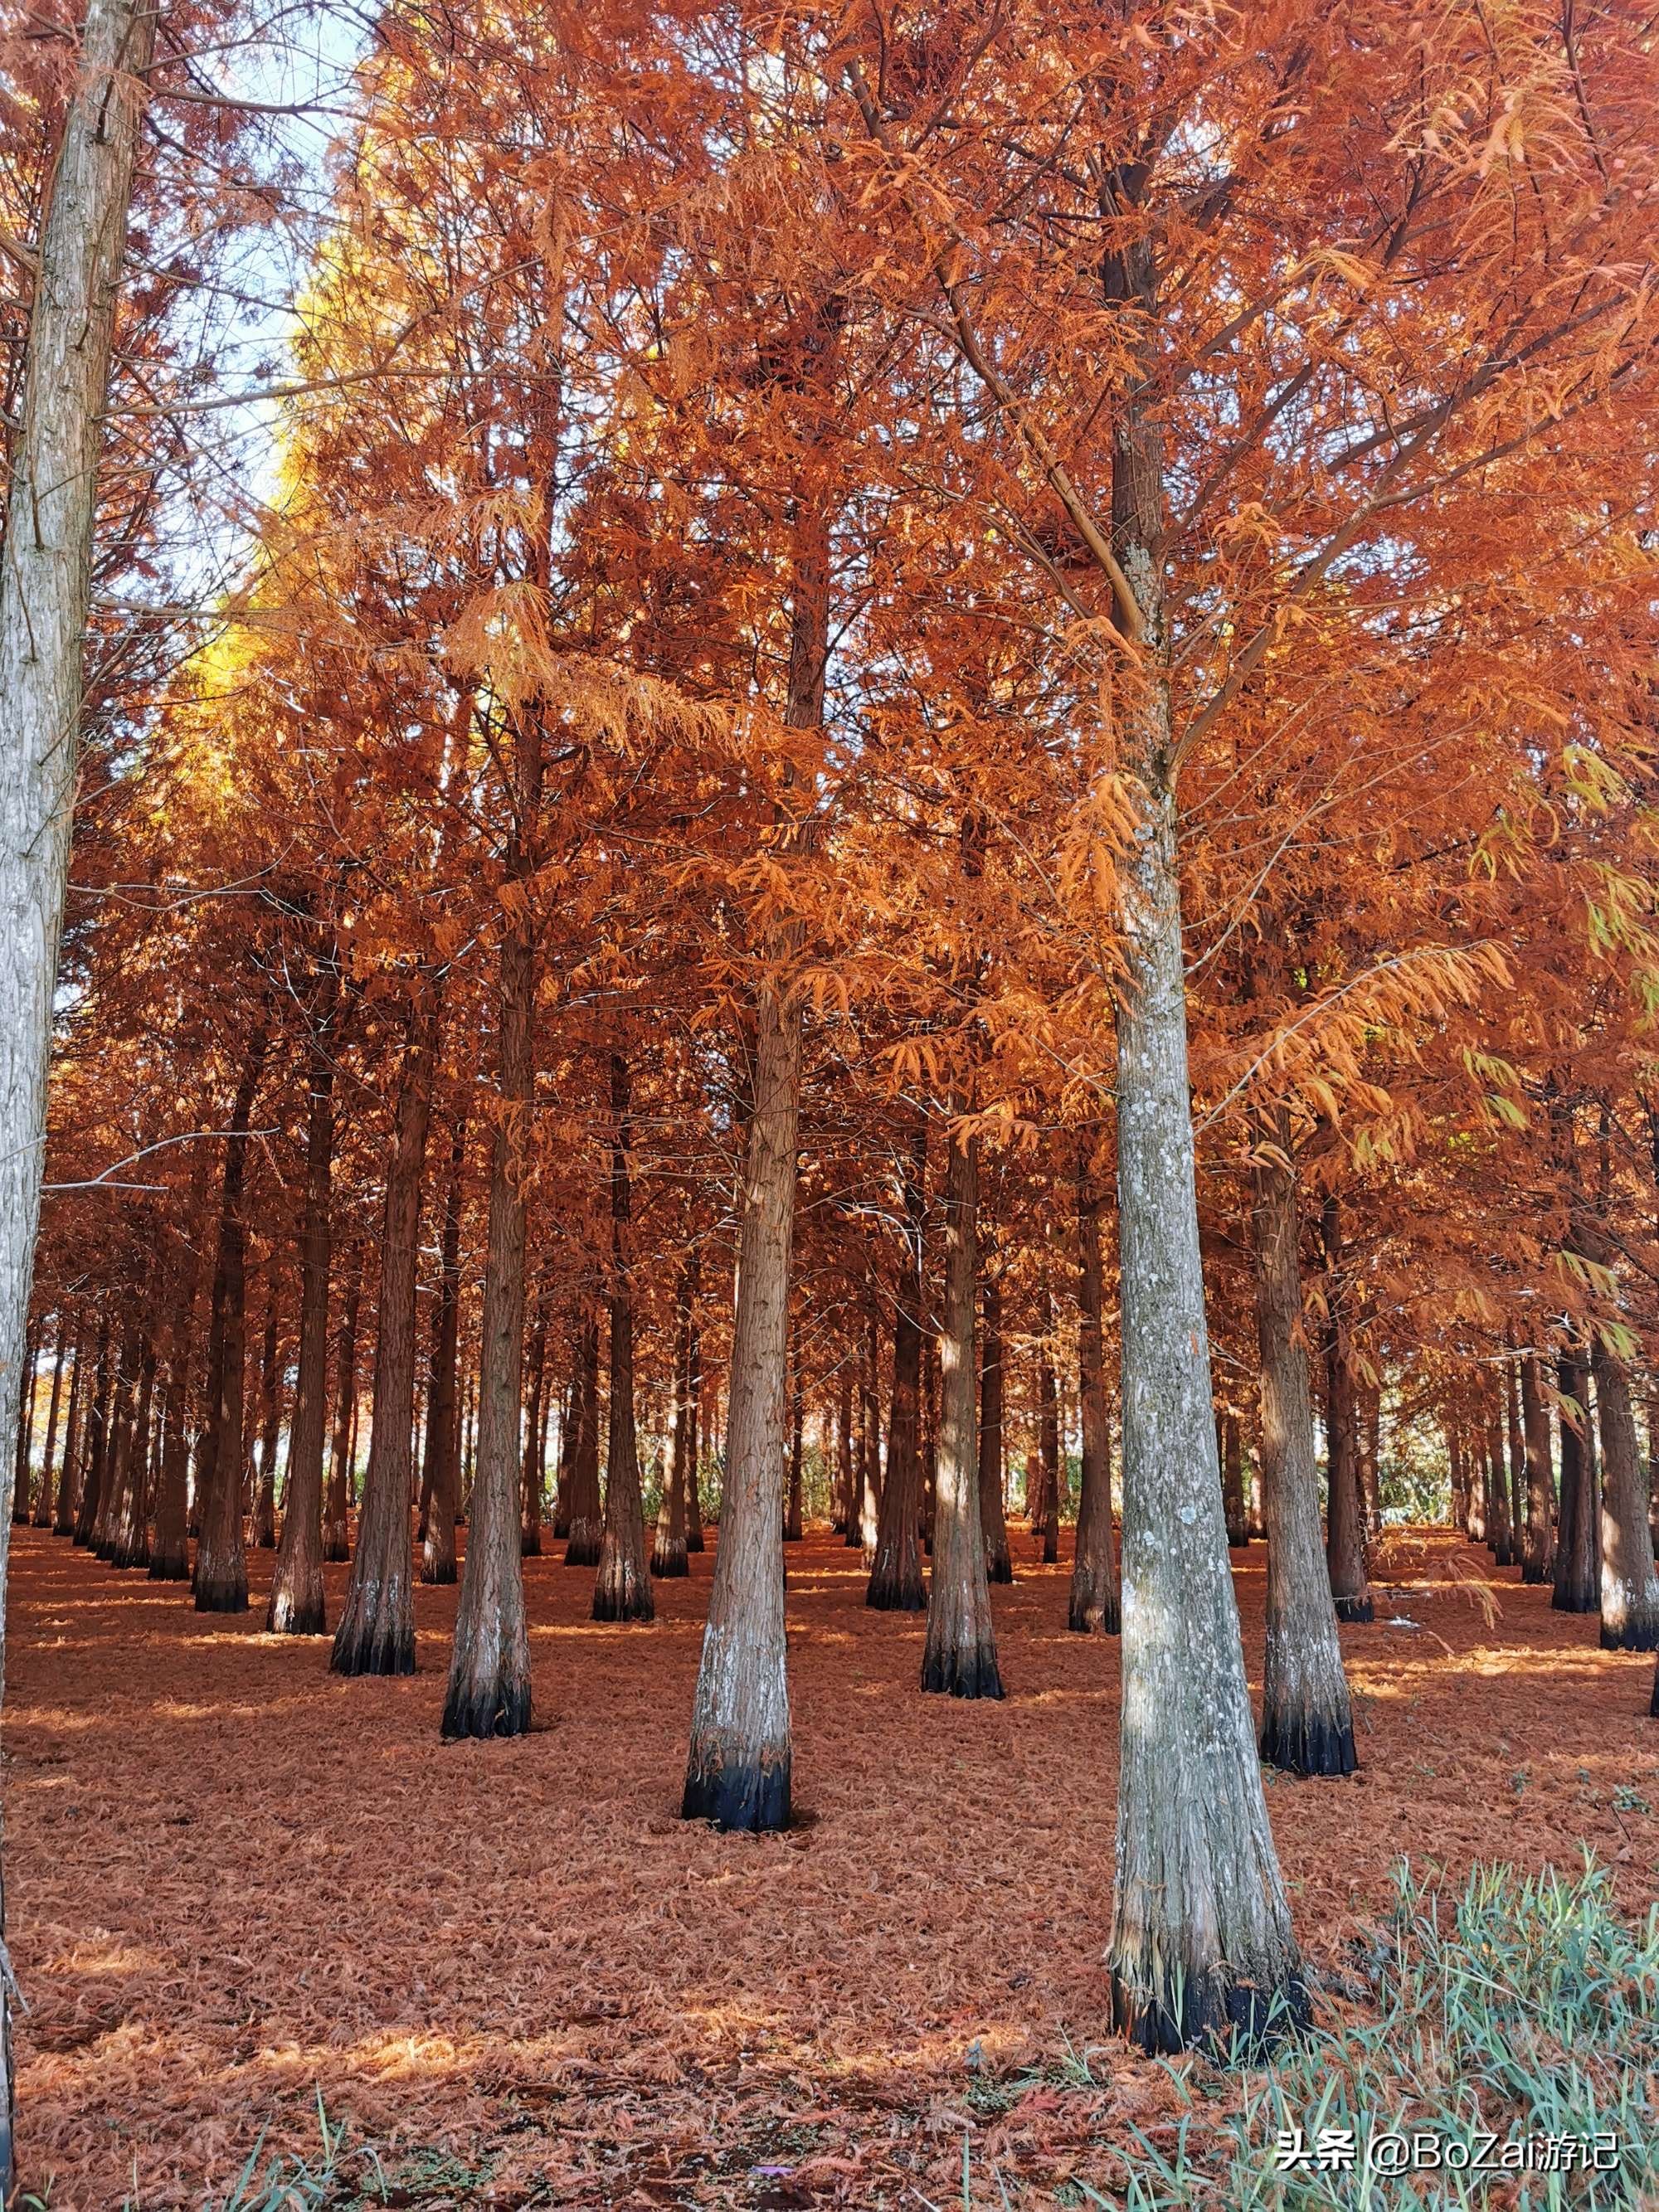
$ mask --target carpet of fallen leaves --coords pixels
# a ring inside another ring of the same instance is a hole
[[[346,1682],[330,1676],[327,1644],[260,1633],[270,1554],[252,1554],[254,1609],[239,1620],[196,1615],[187,1597],[27,1528],[15,1532],[4,1785],[10,1942],[27,2005],[17,2053],[22,2173],[58,2212],[193,2206],[230,2186],[254,2142],[315,2156],[318,2099],[393,2175],[386,2202],[414,2205],[959,2205],[966,2136],[975,2203],[1066,2203],[1072,2176],[1110,2187],[1115,2141],[1171,2124],[1182,2102],[1170,2075],[1106,2039],[1102,1959],[1111,1902],[1118,1647],[1066,1632],[1066,1567],[1042,1569],[1017,1530],[1017,1584],[994,1595],[1007,1700],[971,1706],[919,1693],[921,1619],[866,1613],[859,1557],[823,1533],[791,1549],[789,1608],[798,1828],[771,1839],[725,1838],[675,1816],[711,1554],[687,1583],[659,1584],[653,1626],[592,1625],[590,1577],[550,1558],[526,1563],[535,1675],[535,1732],[514,1743],[442,1746],[436,1733],[455,1592],[422,1590],[416,1677]],[[1595,1620],[1571,1617],[1439,1535],[1395,1543],[1373,1626],[1344,1629],[1364,1767],[1345,1783],[1272,1782],[1268,1801],[1304,1946],[1338,1988],[1347,1943],[1387,1911],[1389,1864],[1402,1852],[1457,1877],[1474,1858],[1575,1864],[1582,1840],[1613,1866],[1626,1904],[1650,1898],[1659,1845],[1659,1726],[1644,1717],[1653,1662],[1598,1650]],[[1259,1690],[1265,1553],[1236,1555],[1246,1651]],[[329,1569],[331,1622],[346,1571]]]

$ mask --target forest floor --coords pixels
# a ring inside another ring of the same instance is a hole
[[[519,1742],[442,1746],[437,1735],[455,1592],[421,1590],[417,1675],[349,1683],[330,1676],[325,1644],[260,1633],[271,1554],[251,1555],[254,1609],[243,1620],[196,1615],[183,1589],[152,1583],[29,1529],[14,1532],[5,1731],[6,1893],[13,1955],[27,2006],[16,2050],[21,2172],[56,2212],[222,2203],[254,2145],[318,2160],[318,2099],[348,2143],[328,2204],[787,2207],[1097,2203],[1131,2127],[1169,2140],[1186,2105],[1179,2070],[1133,2059],[1105,2033],[1119,1669],[1117,1645],[1066,1632],[1067,1568],[1035,1566],[1030,1535],[1015,1529],[1016,1585],[994,1593],[1006,1702],[973,1706],[919,1693],[921,1618],[866,1613],[859,1557],[821,1533],[789,1553],[796,1829],[784,1837],[738,1839],[681,1823],[676,1808],[713,1553],[683,1583],[658,1584],[654,1626],[594,1626],[589,1574],[529,1561],[535,1732]],[[1653,1661],[1599,1651],[1595,1619],[1565,1617],[1468,1547],[1441,1535],[1395,1540],[1373,1626],[1343,1630],[1364,1765],[1347,1782],[1271,1781],[1268,1800],[1301,1939],[1333,2005],[1351,1996],[1350,1946],[1387,1918],[1395,1859],[1456,1879],[1477,1859],[1576,1869],[1586,1844],[1612,1868],[1621,1904],[1644,1909],[1659,1885],[1659,1725],[1646,1717]],[[1252,1685],[1260,1692],[1265,1553],[1259,1545],[1235,1559]],[[346,1570],[328,1570],[330,1622],[337,1617]]]

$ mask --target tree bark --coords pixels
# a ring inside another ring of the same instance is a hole
[[[570,1490],[570,1524],[564,1565],[576,1567],[597,1567],[603,1540],[603,1515],[599,1473],[599,1407],[598,1403],[599,1326],[596,1315],[585,1317],[580,1332],[576,1385],[576,1436],[573,1451]]]
[[[65,1427],[64,1443],[52,1525],[52,1533],[58,1536],[73,1536],[82,1437],[91,1375],[94,1359],[88,1321],[84,1314],[78,1320]]]
[[[514,823],[507,850],[507,876],[520,886],[520,903],[506,921],[500,953],[499,1114],[493,1147],[481,1338],[477,1459],[469,1510],[468,1538],[441,1731],[445,1738],[510,1736],[527,1732],[531,1719],[531,1672],[520,1539],[520,1438],[526,1301],[526,1188],[532,1161],[535,1079],[533,1025],[537,980],[537,945],[528,884],[538,838],[543,780],[543,734],[538,708],[532,707],[519,716],[514,764]]]
[[[1595,1472],[1590,1444],[1591,1422],[1588,1372],[1577,1352],[1563,1352],[1558,1361],[1558,1383],[1564,1400],[1571,1400],[1576,1413],[1564,1402],[1560,1419],[1560,1494],[1552,1608],[1584,1614],[1600,1611],[1600,1568]]]
[[[866,1605],[876,1609],[919,1611],[926,1606],[918,1534],[921,1515],[920,1401],[925,1279],[923,1273],[923,1197],[926,1152],[926,1125],[917,1127],[904,1174],[907,1268],[902,1272],[896,1301],[891,1407],[885,1474],[880,1494],[875,1554],[866,1592]]]
[[[261,1018],[251,1040],[233,1107],[223,1166],[217,1258],[213,1285],[207,1376],[207,1419],[198,1460],[197,1480],[201,1531],[194,1571],[195,1609],[224,1613],[247,1610],[248,1595],[243,1536],[242,1455],[245,1364],[245,1225],[242,1211],[252,1109],[269,1038]]]
[[[922,1690],[970,1698],[1003,1697],[991,1612],[981,1513],[975,1346],[977,1262],[978,1158],[976,1140],[948,1143],[945,1189],[945,1273],[943,1324],[939,1338],[941,1400],[933,1552],[921,1678]]]
[[[702,1455],[701,1409],[702,1377],[701,1341],[695,1291],[689,1340],[688,1388],[688,1447],[686,1507],[686,1543],[688,1553],[702,1553],[705,1549],[700,1487]]]
[[[524,1438],[521,1492],[520,1548],[521,1557],[540,1557],[542,1549],[542,1504],[545,1478],[543,1422],[544,1395],[548,1382],[546,1365],[547,1326],[544,1302],[538,1297],[534,1326],[531,1334],[528,1360],[530,1386]]]
[[[445,1198],[439,1291],[432,1356],[424,1478],[428,1496],[427,1525],[422,1547],[422,1580],[430,1585],[452,1585],[458,1580],[455,1527],[457,1516],[460,1411],[458,1388],[459,1316],[459,1245],[467,1124],[465,1112],[458,1113],[453,1128],[449,1178]]]
[[[258,1463],[252,1520],[252,1540],[256,1549],[276,1548],[276,1461],[280,1430],[280,1401],[278,1362],[277,1276],[274,1264],[270,1272],[261,1364],[261,1423]]]
[[[786,1373],[801,1053],[801,1016],[769,981],[759,991],[754,1104],[748,1127],[739,1225],[737,1302],[732,1350],[727,1465],[709,1610],[694,1704],[682,1815],[732,1829],[770,1832],[789,1825],[792,1750],[787,1689],[781,1522],[786,1418]]]
[[[1230,1411],[1223,1415],[1220,1443],[1224,1498],[1224,1510],[1230,1549],[1247,1549],[1250,1538],[1243,1463],[1242,1426],[1238,1415]]]
[[[1597,1423],[1601,1440],[1601,1646],[1611,1650],[1652,1650],[1659,1648],[1659,1583],[1649,1528],[1647,1488],[1638,1449],[1627,1369],[1597,1334],[1593,1344]]]
[[[1060,1522],[1062,1457],[1060,1429],[1057,1376],[1052,1356],[1053,1310],[1051,1296],[1045,1276],[1039,1289],[1038,1439],[1042,1480],[1039,1507],[1033,1512],[1033,1533],[1040,1537],[1042,1564],[1057,1564]]]
[[[113,1385],[111,1325],[106,1316],[101,1319],[88,1407],[86,1443],[72,1534],[76,1547],[89,1546],[97,1518],[109,1441],[111,1395]]]
[[[420,1211],[438,1041],[439,1005],[431,980],[422,976],[416,982],[400,1075],[392,1153],[386,1180],[376,1322],[369,1452],[351,1571],[331,1656],[331,1670],[345,1676],[414,1673],[413,1557],[410,1522]],[[514,1489],[516,1501],[517,1457],[514,1452]]]
[[[690,1574],[686,1536],[686,1507],[690,1479],[690,1376],[692,1310],[696,1288],[697,1255],[695,1245],[681,1267],[676,1291],[673,1404],[671,1427],[671,1458],[655,1533],[650,1571],[661,1578],[684,1578]]]
[[[1288,1113],[1281,1106],[1263,1122],[1253,1173],[1256,1305],[1261,1368],[1261,1450],[1268,1535],[1267,1630],[1261,1757],[1274,1765],[1303,1776],[1346,1775],[1358,1765],[1349,1695],[1343,1670],[1329,1577],[1321,1540],[1316,1467],[1298,1254],[1298,1224]]]
[[[54,1474],[63,1376],[68,1348],[69,1326],[66,1316],[60,1314],[58,1318],[54,1363],[40,1483],[33,1517],[33,1526],[45,1529],[52,1526],[55,1486]]]
[[[791,1392],[791,1435],[788,1475],[782,1529],[782,1540],[787,1543],[803,1541],[804,1397],[802,1380],[797,1367]]]
[[[1364,1506],[1361,1480],[1358,1430],[1359,1393],[1354,1371],[1352,1332],[1342,1270],[1342,1233],[1339,1201],[1332,1192],[1324,1200],[1322,1224],[1327,1263],[1328,1324],[1327,1344],[1328,1527],[1326,1552],[1328,1579],[1336,1619],[1347,1623],[1367,1623],[1375,1618],[1367,1577],[1364,1543]]]
[[[1120,1632],[1120,1604],[1111,1499],[1109,1432],[1103,1361],[1103,1286],[1101,1237],[1102,1192],[1091,1174],[1086,1147],[1080,1147],[1078,1160],[1080,1273],[1079,1369],[1082,1461],[1074,1558],[1068,1610],[1068,1626],[1073,1632],[1115,1635]]]
[[[298,1363],[291,1421],[282,1533],[268,1603],[266,1632],[297,1635],[326,1633],[323,1575],[323,1474],[327,1403],[331,1192],[334,1143],[335,1019],[340,996],[339,963],[331,952],[326,955],[310,1018],[307,1170],[301,1230],[301,1275]]]
[[[1013,1581],[1003,1491],[1003,1358],[1000,1285],[988,1277],[981,1289],[982,1317],[978,1462],[981,1528],[986,1545],[988,1580],[994,1584],[1011,1584]]]
[[[357,1251],[349,1263],[335,1346],[335,1411],[322,1541],[325,1563],[343,1563],[349,1556],[349,1516],[356,1439],[357,1394],[357,1349],[362,1284],[362,1255]]]
[[[610,1188],[612,1244],[609,1299],[610,1344],[607,1471],[603,1538],[592,1603],[592,1619],[601,1621],[652,1620],[655,1613],[647,1555],[635,1401],[634,1285],[628,1236],[631,1213],[631,1179],[628,1156],[630,1134],[630,1079],[625,1058],[614,1053],[611,1062],[611,1097],[614,1129]]]
[[[1554,1487],[1549,1414],[1543,1394],[1540,1364],[1537,1354],[1528,1352],[1520,1362],[1520,1391],[1528,1497],[1526,1533],[1521,1575],[1524,1583],[1538,1585],[1550,1579],[1553,1551]]]
[[[148,1511],[151,1413],[157,1361],[154,1346],[147,1336],[140,1336],[137,1400],[127,1450],[127,1469],[110,1553],[111,1563],[118,1569],[148,1568],[150,1553]]]

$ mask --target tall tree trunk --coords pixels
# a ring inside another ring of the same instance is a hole
[[[1082,1461],[1074,1558],[1068,1612],[1068,1628],[1079,1633],[1116,1634],[1120,1632],[1120,1605],[1111,1500],[1109,1431],[1103,1362],[1103,1289],[1101,1235],[1103,1194],[1091,1175],[1086,1144],[1079,1149],[1078,1162],[1080,1279],[1079,1372]]]
[[[531,1719],[531,1672],[520,1539],[520,1439],[526,1298],[526,1187],[532,1163],[535,1079],[533,1028],[537,981],[537,943],[529,888],[538,842],[544,764],[541,709],[532,705],[518,716],[513,769],[514,816],[506,857],[507,876],[520,895],[504,927],[500,954],[499,1111],[492,1156],[479,1369],[477,1459],[469,1510],[468,1538],[441,1730],[445,1738],[508,1736],[527,1732]]]
[[[698,1260],[695,1245],[681,1267],[676,1291],[673,1407],[671,1427],[671,1459],[656,1530],[651,1566],[652,1574],[666,1578],[683,1578],[689,1575],[686,1530],[686,1508],[692,1474],[690,1464],[691,1437],[690,1384],[692,1318]]]
[[[297,1635],[326,1633],[323,1567],[324,1455],[327,1418],[328,1339],[337,1015],[340,994],[338,960],[331,951],[325,957],[310,1022],[307,1170],[301,1229],[301,1280],[298,1358],[281,1538],[267,1608],[266,1632]]]
[[[524,1437],[521,1492],[520,1547],[521,1557],[540,1557],[542,1549],[543,1497],[545,1478],[543,1418],[545,1391],[548,1386],[546,1359],[547,1327],[544,1301],[538,1297],[534,1326],[531,1333],[528,1363],[530,1387]]]
[[[881,1486],[879,1434],[879,1317],[873,1278],[867,1284],[858,1382],[858,1469],[859,1502],[855,1529],[848,1528],[848,1545],[857,1542],[867,1560],[873,1561],[879,1530],[879,1502]]]
[[[705,1549],[701,1497],[702,1371],[700,1330],[695,1288],[690,1335],[688,1375],[689,1405],[686,1510],[686,1540],[688,1553],[702,1553]]]
[[[631,1212],[631,1179],[629,1163],[630,1095],[629,1072],[623,1054],[613,1053],[611,1064],[611,1099],[614,1127],[610,1191],[612,1239],[610,1296],[610,1350],[608,1443],[604,1530],[592,1604],[592,1618],[599,1621],[651,1620],[654,1616],[654,1602],[645,1548],[644,1519],[635,1404],[634,1285],[628,1238]]]
[[[86,1443],[73,1530],[73,1541],[78,1547],[90,1545],[98,1514],[109,1440],[111,1397],[113,1387],[112,1328],[106,1315],[101,1320],[88,1407]]]
[[[1222,1417],[1220,1444],[1224,1516],[1230,1550],[1247,1548],[1250,1540],[1243,1469],[1241,1420],[1237,1413],[1228,1410]]]
[[[245,1224],[242,1212],[252,1109],[264,1063],[269,1034],[261,1018],[251,1039],[234,1101],[225,1149],[217,1256],[213,1284],[206,1398],[207,1418],[197,1470],[201,1532],[193,1573],[196,1610],[232,1613],[247,1609],[248,1595],[243,1535],[241,1466],[245,1364]]]
[[[1033,1531],[1040,1537],[1042,1564],[1057,1564],[1060,1522],[1062,1458],[1057,1374],[1052,1355],[1053,1308],[1046,1273],[1039,1287],[1038,1444],[1041,1474],[1040,1504],[1033,1514]]]
[[[1256,1305],[1261,1366],[1262,1462],[1268,1533],[1267,1636],[1261,1758],[1292,1773],[1311,1776],[1346,1775],[1357,1766],[1350,1698],[1343,1670],[1329,1577],[1321,1543],[1317,1477],[1298,1254],[1298,1224],[1288,1112],[1281,1106],[1262,1124],[1253,1173]]]
[[[866,1591],[866,1605],[878,1609],[921,1611],[926,1605],[918,1534],[921,1514],[920,1402],[925,1279],[923,1271],[923,1220],[926,1124],[918,1126],[903,1174],[907,1265],[901,1272],[896,1302],[891,1406],[885,1474],[880,1494],[875,1554]]]
[[[1516,1564],[1500,1381],[1497,1372],[1488,1373],[1484,1395],[1485,1455],[1488,1473],[1489,1520],[1495,1564],[1501,1567]]]
[[[1560,1497],[1552,1608],[1578,1614],[1600,1611],[1600,1569],[1595,1474],[1590,1444],[1591,1428],[1588,1372],[1576,1350],[1561,1353],[1558,1364],[1558,1384],[1564,1399],[1560,1421]]]
[[[1359,1393],[1354,1371],[1352,1330],[1342,1270],[1342,1232],[1339,1202],[1334,1192],[1326,1194],[1321,1222],[1326,1257],[1328,1323],[1326,1353],[1327,1381],[1328,1504],[1327,1568],[1336,1619],[1349,1623],[1368,1623],[1375,1618],[1365,1565],[1364,1501],[1360,1473],[1358,1426]]]
[[[576,1385],[576,1436],[573,1450],[570,1492],[570,1528],[564,1563],[567,1566],[597,1567],[603,1540],[603,1515],[599,1472],[599,1407],[598,1403],[599,1328],[597,1315],[586,1315],[580,1329]]]
[[[34,1527],[45,1529],[52,1526],[54,1487],[54,1472],[62,1384],[70,1335],[67,1316],[60,1313],[58,1318],[55,1352],[41,1479],[33,1518]]]
[[[400,1072],[393,1148],[386,1182],[376,1320],[370,1442],[355,1556],[330,1659],[331,1670],[345,1676],[405,1674],[415,1671],[412,1543],[410,1522],[420,1212],[441,1015],[434,986],[423,976],[416,982],[406,1047]],[[514,1451],[513,1492],[516,1501],[517,1451]],[[517,1515],[513,1515],[515,1559]]]
[[[1000,1285],[988,1277],[981,1289],[983,1321],[980,1381],[980,1422],[977,1443],[981,1529],[985,1539],[988,1583],[1010,1585],[1013,1580],[1007,1532],[1003,1486],[1003,1358]]]
[[[252,1539],[256,1549],[276,1548],[276,1463],[280,1431],[280,1398],[278,1358],[278,1278],[274,1264],[270,1271],[261,1365],[261,1423],[258,1463],[252,1522]]]
[[[1553,1550],[1554,1488],[1549,1415],[1543,1393],[1540,1364],[1536,1353],[1528,1352],[1520,1362],[1520,1390],[1528,1495],[1526,1535],[1521,1575],[1524,1583],[1538,1585],[1550,1579]]]
[[[113,1559],[116,1535],[132,1473],[132,1431],[142,1346],[136,1323],[130,1320],[123,1332],[117,1364],[106,1466],[91,1547],[98,1558],[108,1561]]]
[[[40,1349],[40,1326],[32,1324],[26,1334],[18,1422],[15,1439],[15,1462],[11,1519],[14,1523],[28,1521],[31,1492],[32,1460]]]
[[[1601,1644],[1604,1649],[1650,1650],[1659,1648],[1659,1587],[1649,1527],[1647,1487],[1639,1455],[1627,1370],[1597,1333],[1593,1341],[1597,1423],[1601,1441]]]
[[[732,1351],[727,1464],[709,1609],[694,1703],[682,1814],[732,1829],[768,1831],[785,1828],[790,1818],[791,1740],[787,1689],[781,1522],[786,1418],[786,1370],[801,1053],[800,1013],[769,981],[759,989],[754,1103],[748,1127],[739,1219],[737,1301]]]
[[[941,1376],[940,1449],[937,1485],[933,1553],[921,1679],[922,1690],[971,1698],[1003,1697],[992,1620],[980,1505],[975,1345],[977,1262],[978,1158],[976,1140],[948,1143],[945,1188],[945,1273],[943,1324],[939,1340]]]
[[[73,1536],[81,1462],[81,1444],[92,1373],[95,1360],[88,1322],[84,1313],[78,1322],[66,1419],[64,1451],[52,1524],[52,1533],[58,1536]]]
[[[457,1386],[459,1325],[459,1248],[467,1119],[465,1110],[458,1113],[453,1127],[449,1178],[446,1191],[441,1255],[441,1273],[433,1345],[424,1477],[428,1497],[427,1524],[422,1547],[422,1580],[430,1585],[448,1585],[457,1581],[455,1528],[458,1504],[460,1409]]]
[[[113,328],[143,97],[159,12],[126,0],[88,0],[35,263],[17,427],[9,449],[8,526],[0,554],[0,692],[7,718],[0,756],[0,1091],[7,1107],[0,1147],[0,1437],[15,1434],[39,1217],[54,1002],[74,799],[78,782],[84,635],[89,605],[92,544]],[[9,2201],[15,2179],[10,1977],[0,1972],[0,2201]],[[13,1498],[0,1498],[0,1692],[3,1688],[6,1583]],[[4,1965],[4,1892],[0,1880],[0,1965]]]
[[[791,1436],[789,1472],[782,1530],[785,1543],[803,1541],[804,1404],[803,1383],[798,1365],[794,1374],[791,1398]]]
[[[118,1569],[148,1568],[150,1553],[148,1516],[151,1414],[157,1362],[155,1347],[147,1335],[140,1339],[137,1401],[128,1449],[128,1469],[110,1553],[112,1564]]]
[[[360,1248],[354,1252],[346,1269],[342,1309],[335,1343],[335,1404],[330,1468],[324,1516],[322,1547],[325,1563],[342,1563],[349,1557],[349,1518],[356,1436],[357,1395],[357,1350],[362,1285],[362,1255]]]
[[[1510,1481],[1512,1563],[1523,1568],[1527,1539],[1528,1501],[1517,1360],[1506,1357],[1499,1371],[1505,1427],[1506,1456]]]

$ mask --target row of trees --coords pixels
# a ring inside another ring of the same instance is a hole
[[[988,1573],[998,1564],[998,1337],[1065,1341],[1082,1460],[1073,1623],[1124,1640],[1115,1922],[1110,1944],[1121,2024],[1152,2048],[1296,2014],[1304,2002],[1227,1570],[1246,1428],[1259,1453],[1270,1586],[1265,1744],[1298,1771],[1353,1762],[1335,1624],[1363,1614],[1376,1404],[1385,1389],[1454,1438],[1459,1490],[1542,1572],[1547,1419],[1562,1411],[1558,1597],[1650,1647],[1658,1612],[1633,1407],[1647,1384],[1656,1249],[1652,1021],[1652,42],[1621,9],[1398,9],[1276,0],[1245,22],[1176,9],[945,6],[787,18],[516,5],[489,23],[390,7],[376,20],[328,176],[323,242],[295,302],[278,483],[244,580],[158,682],[158,654],[113,666],[88,730],[60,971],[100,422],[118,424],[123,482],[160,483],[198,404],[143,289],[107,374],[122,216],[188,207],[189,179],[142,152],[149,29],[102,0],[43,124],[1,583],[11,910],[37,918],[7,958],[6,1399],[15,1411],[29,1316],[79,1334],[113,1439],[95,1496],[170,1561],[195,1498],[198,1604],[244,1605],[248,1376],[292,1371],[286,1490],[270,1626],[323,1629],[322,1565],[355,1362],[370,1376],[371,1421],[351,1583],[333,1656],[348,1673],[412,1663],[410,1499],[440,1567],[453,1527],[457,1408],[476,1407],[467,1543],[443,1728],[512,1735],[531,1719],[521,1561],[526,1433],[566,1407],[571,1538],[597,1528],[596,1610],[651,1609],[639,1450],[640,1378],[689,1432],[691,1375],[719,1373],[720,1537],[692,1725],[684,1808],[736,1827],[785,1822],[790,1763],[782,1551],[797,1388],[833,1412],[847,1519],[871,1540],[872,1602],[919,1607],[930,1528],[925,1688],[999,1694]],[[49,1012],[57,972],[52,1199],[30,1291]],[[1039,1465],[1056,1463],[1058,1363],[1034,1363]],[[219,248],[210,226],[165,282],[195,281]],[[1323,1528],[1310,1373],[1331,1440]],[[166,534],[167,501],[145,510],[134,560]]]

